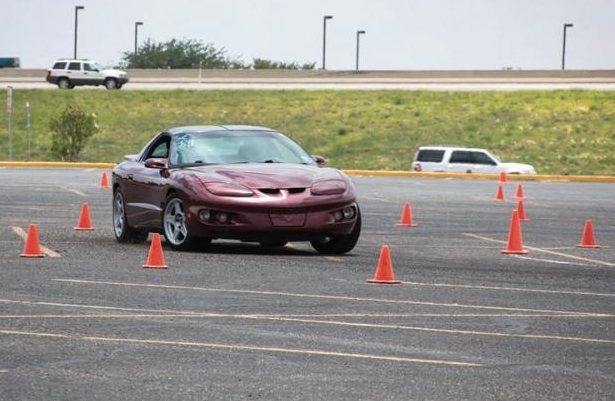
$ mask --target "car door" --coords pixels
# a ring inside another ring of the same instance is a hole
[[[497,166],[498,163],[488,154],[482,151],[472,151],[471,156],[473,163],[473,172],[478,173],[488,174],[495,173],[499,172]]]
[[[99,69],[93,63],[83,62],[83,69],[84,85],[102,85],[104,78]]]
[[[467,150],[452,150],[448,165],[446,171],[451,172],[461,173],[474,172],[474,168],[472,156],[471,152]]]
[[[150,158],[167,158],[169,142],[169,138],[163,135],[151,144],[141,158],[130,165],[126,172],[127,181],[124,192],[126,205],[126,210],[130,224],[136,227],[161,228],[162,208],[165,201],[166,189],[166,183],[165,170],[158,168],[147,167],[145,161]]]
[[[67,71],[67,75],[71,81],[75,85],[84,85],[85,79],[82,69],[82,62],[76,61],[72,61],[68,63]]]

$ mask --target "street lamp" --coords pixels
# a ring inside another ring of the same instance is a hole
[[[74,57],[72,58],[76,59],[77,57],[77,42],[78,22],[78,11],[84,9],[84,6],[75,6],[75,11],[74,30]]]
[[[566,70],[565,69],[565,61],[566,43],[566,32],[567,28],[569,28],[573,27],[573,24],[571,23],[565,23],[563,29],[563,42],[562,61],[562,71]]]
[[[362,30],[358,30],[356,34],[356,71],[360,70],[359,69],[359,51],[360,35],[366,33],[366,31]]]
[[[323,47],[322,64],[322,68],[324,71],[325,67],[326,49],[326,32],[327,20],[332,19],[333,17],[329,15],[327,15],[323,17]]]
[[[143,24],[143,22],[135,22],[135,26],[134,43],[134,56],[138,55],[137,54],[138,44],[138,26],[144,25]]]

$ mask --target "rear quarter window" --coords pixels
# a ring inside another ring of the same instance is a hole
[[[53,69],[65,69],[66,67],[67,62],[57,62],[53,65]]]
[[[422,149],[417,153],[416,161],[423,162],[436,162],[438,163],[442,161],[445,152],[444,150],[426,149]]]

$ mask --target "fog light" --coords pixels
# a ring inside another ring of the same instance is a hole
[[[204,222],[209,222],[212,216],[211,211],[207,210],[203,210],[199,211],[199,219]]]
[[[356,212],[354,207],[350,207],[342,210],[343,216],[346,219],[351,219],[355,217],[356,213]]]
[[[219,213],[218,213],[216,217],[218,222],[223,223],[224,223],[228,222],[229,218],[229,216],[227,213],[221,212]]]
[[[340,210],[333,212],[333,217],[335,221],[341,221],[343,217],[343,215],[342,211],[338,211]]]

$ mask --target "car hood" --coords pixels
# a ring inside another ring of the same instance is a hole
[[[332,168],[320,168],[315,166],[294,164],[264,164],[215,165],[187,168],[183,170],[184,174],[194,175],[201,183],[224,182],[233,182],[251,189],[307,188],[312,186],[315,181],[336,180],[346,180],[340,171]]]
[[[106,69],[102,71],[101,72],[106,75],[121,76],[125,76],[129,75],[124,71],[115,69]]]
[[[507,162],[503,162],[505,163],[500,163],[500,167],[507,172],[512,173],[531,174],[535,174],[536,172],[533,166],[528,164],[517,163]]]

